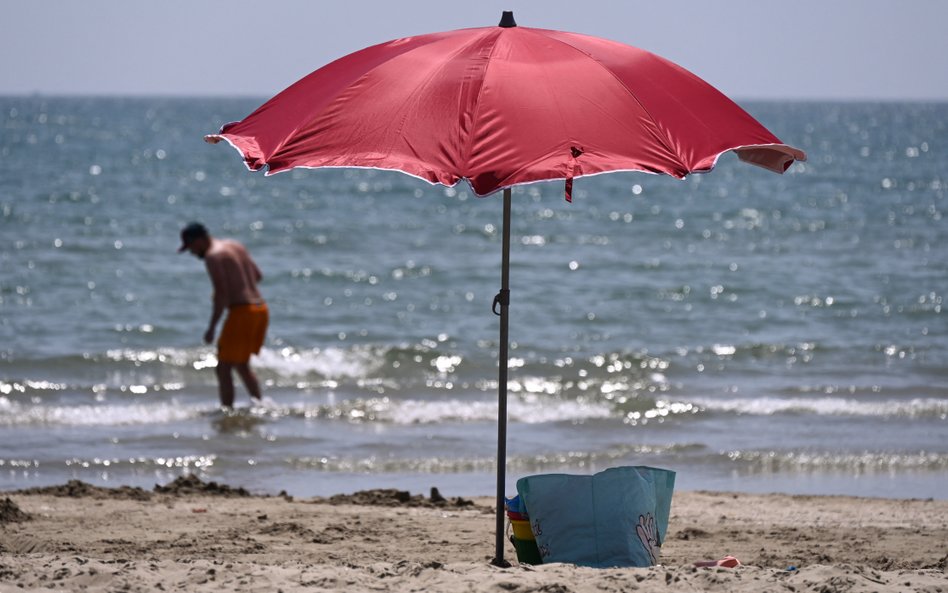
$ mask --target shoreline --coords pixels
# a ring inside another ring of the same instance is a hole
[[[647,568],[595,569],[562,564],[518,565],[512,544],[504,549],[511,568],[491,567],[494,537],[493,498],[448,498],[382,489],[319,498],[261,495],[190,476],[150,491],[135,487],[103,488],[75,481],[59,486],[0,492],[0,591],[99,591],[120,589],[150,591],[305,591],[358,590],[391,591],[666,591],[671,584],[676,590],[741,591],[948,591],[948,501],[691,491],[675,492],[668,532],[658,566]],[[720,559],[730,554],[743,564],[736,568],[697,568],[693,563]]]

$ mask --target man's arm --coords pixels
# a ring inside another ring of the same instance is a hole
[[[205,260],[207,270],[213,286],[212,308],[212,312],[208,327],[205,333],[204,338],[205,343],[209,343],[213,342],[217,324],[222,316],[228,302],[227,295],[227,284],[224,278],[224,271],[221,262],[216,258],[207,257]]]

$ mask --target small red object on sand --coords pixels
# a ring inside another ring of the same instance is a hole
[[[729,555],[719,560],[711,561],[703,561],[695,562],[693,566],[700,567],[719,567],[734,568],[741,565],[740,561],[736,558]]]
[[[192,508],[192,513],[206,513],[208,509],[204,508]]]

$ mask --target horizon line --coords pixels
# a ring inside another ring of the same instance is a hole
[[[25,92],[12,92],[0,91],[0,98],[51,98],[69,99],[73,98],[104,99],[215,99],[268,101],[274,94],[219,93],[197,92],[192,93],[176,92],[96,92],[84,91],[56,92],[39,91]],[[735,95],[727,97],[736,103],[745,102],[787,102],[810,103],[929,103],[933,104],[948,103],[948,97],[901,97],[843,96],[802,96],[782,97],[766,95],[750,96]]]

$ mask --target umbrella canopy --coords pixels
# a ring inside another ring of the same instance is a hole
[[[513,26],[468,29],[403,38],[367,48],[339,59],[299,80],[241,121],[226,125],[208,141],[226,140],[239,150],[250,170],[267,167],[270,174],[298,167],[367,167],[398,170],[434,183],[453,185],[465,178],[480,196],[517,184],[624,170],[668,174],[680,178],[690,173],[709,171],[722,153],[733,150],[744,160],[781,173],[795,160],[805,159],[803,153],[784,144],[736,104],[694,74],[652,53],[616,42],[580,34]]]
[[[206,136],[207,142],[227,141],[240,152],[248,168],[271,174],[299,167],[356,167],[398,170],[433,183],[452,185],[467,179],[475,193],[482,196],[504,189],[501,288],[492,305],[500,318],[498,393],[497,513],[495,564],[504,564],[503,553],[507,380],[511,185],[565,178],[568,201],[574,177],[622,170],[666,174],[680,178],[690,173],[711,171],[721,154],[732,150],[743,160],[781,174],[796,160],[805,160],[805,153],[783,143],[731,100],[690,72],[654,54],[616,42],[574,33],[515,26],[511,13],[505,13],[500,25],[407,37],[363,49],[324,66],[282,91],[241,121],[224,125],[218,134]]]

